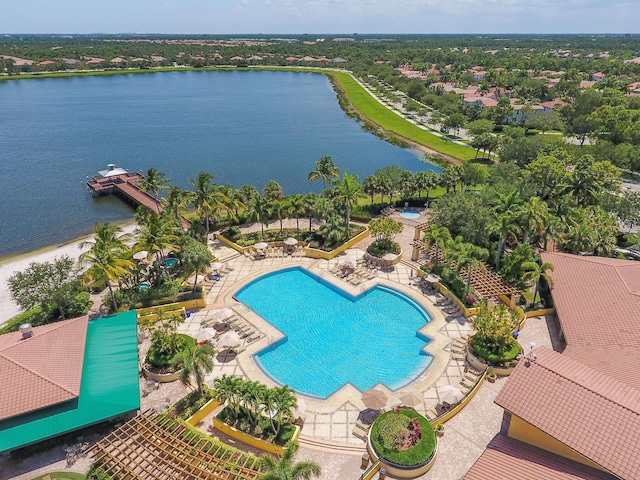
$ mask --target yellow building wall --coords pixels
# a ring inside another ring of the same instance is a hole
[[[577,462],[602,471],[608,472],[608,471],[544,432],[518,417],[514,415],[512,415],[509,427],[508,436],[553,453]]]

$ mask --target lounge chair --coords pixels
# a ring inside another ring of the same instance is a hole
[[[257,332],[254,333],[246,338],[246,343],[248,344],[253,342],[257,340],[261,337],[261,334]]]
[[[358,438],[359,438],[364,441],[367,441],[368,431],[363,429],[357,425],[353,428],[352,434]]]

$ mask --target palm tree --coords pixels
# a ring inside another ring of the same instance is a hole
[[[377,192],[378,194],[378,183],[379,185],[378,179],[374,176],[369,176],[364,179],[363,183],[363,187],[365,192],[370,195],[371,201],[372,206],[374,202],[374,197]]]
[[[282,199],[283,194],[283,190],[281,186],[274,180],[270,180],[263,189],[263,196],[270,201],[274,201]]]
[[[188,202],[187,194],[177,186],[171,186],[168,191],[167,196],[160,201],[164,211],[166,211],[180,225],[182,221],[182,216],[186,209]]]
[[[242,396],[244,380],[239,377],[223,374],[222,377],[219,377],[214,380],[214,399],[219,400],[226,399],[227,404],[236,419],[237,419],[240,412],[241,404],[243,400]]]
[[[403,171],[401,177],[400,188],[402,192],[404,200],[407,200],[410,196],[412,192],[416,190],[414,175],[408,171]]]
[[[334,163],[332,158],[328,156],[324,156],[318,161],[314,163],[316,170],[309,172],[308,177],[309,184],[321,178],[323,185],[323,192],[326,188],[326,184],[332,185],[334,180],[339,176],[339,168]]]
[[[422,171],[415,174],[415,179],[416,187],[418,191],[418,195],[420,198],[422,190],[426,190],[426,198],[428,202],[429,196],[430,191],[437,186],[438,182],[438,177],[436,173],[431,170],[426,171]]]
[[[511,240],[515,240],[520,232],[520,228],[514,221],[515,218],[513,214],[509,213],[499,215],[492,223],[487,226],[487,233],[490,235],[497,235],[499,238],[498,243],[498,247],[496,255],[495,270],[498,271],[499,269],[501,258],[506,242]]]
[[[469,243],[465,243],[459,255],[458,254],[456,269],[458,273],[464,268],[467,272],[467,278],[465,296],[469,294],[470,290],[472,274],[474,270],[478,268],[481,269],[486,270],[486,266],[482,261],[488,257],[488,251],[485,249]]]
[[[438,227],[434,224],[430,224],[429,229],[423,236],[422,239],[426,244],[429,251],[435,245],[435,263],[439,264],[439,253],[441,249],[444,250],[447,243],[451,239],[451,235],[449,231],[446,227]]]
[[[182,249],[180,257],[185,273],[189,274],[194,273],[195,275],[193,291],[195,293],[197,286],[198,274],[204,274],[206,270],[210,265],[213,260],[213,256],[207,245],[192,239],[189,239]]]
[[[533,301],[535,302],[538,294],[539,286],[541,280],[546,281],[549,287],[553,288],[555,283],[551,275],[546,271],[554,271],[554,266],[550,263],[541,263],[529,261],[522,264],[522,280],[528,283],[535,284],[535,287]]]
[[[286,198],[286,207],[288,215],[293,216],[296,220],[296,227],[298,231],[300,231],[299,222],[299,217],[305,214],[307,210],[305,203],[305,199],[302,195],[298,194],[291,197]]]
[[[452,239],[447,240],[445,247],[445,253],[444,257],[447,262],[451,265],[456,262],[456,271],[460,272],[459,271],[458,264],[460,259],[464,254],[466,246],[462,236],[459,235]]]
[[[139,184],[139,189],[150,194],[156,199],[156,202],[159,202],[159,198],[160,192],[166,189],[170,181],[165,175],[164,173],[153,168],[149,168],[145,176]]]
[[[532,230],[538,235],[542,235],[548,222],[548,217],[549,217],[547,204],[538,197],[532,197],[529,201],[520,206],[517,212],[518,218],[523,229],[523,243],[527,243],[529,240],[529,236]]]
[[[214,348],[210,345],[197,345],[192,348],[188,348],[181,351],[176,355],[173,366],[182,368],[180,376],[180,380],[185,386],[190,387],[192,378],[197,386],[198,391],[202,396],[205,375],[213,370],[213,358],[215,354]]]
[[[267,472],[259,478],[262,480],[299,480],[303,479],[308,480],[321,474],[321,468],[316,462],[310,461],[305,461],[293,463],[294,458],[299,448],[298,442],[293,441],[286,447],[282,457],[279,461],[271,455],[264,455],[259,459],[262,471]]]
[[[242,386],[242,391],[243,405],[249,417],[251,428],[254,429],[257,425],[268,396],[268,388],[259,382],[255,381],[245,381]]]
[[[190,195],[190,199],[195,208],[197,213],[200,217],[205,219],[205,225],[207,233],[209,232],[209,218],[210,214],[213,209],[212,201],[213,193],[213,187],[212,183],[214,175],[206,172],[200,172],[195,180],[190,178],[189,182],[194,190]]]
[[[293,415],[293,409],[297,407],[297,399],[295,395],[295,391],[286,385],[279,387],[274,387],[270,389],[266,398],[266,408],[269,412],[269,417],[274,433],[274,437],[277,437],[286,418],[291,418]]]
[[[131,259],[131,251],[124,242],[128,239],[128,235],[121,235],[122,230],[119,226],[106,223],[95,225],[96,235],[95,240],[82,242],[78,247],[83,248],[90,246],[89,250],[82,253],[79,259],[81,264],[89,267],[84,275],[84,282],[89,285],[99,282],[106,282],[109,290],[112,304],[113,312],[119,310],[111,284],[112,281],[120,281],[122,277],[130,274],[134,264]]]
[[[455,191],[456,186],[460,183],[461,179],[460,171],[455,168],[457,167],[451,167],[445,169],[440,175],[439,180],[441,186],[445,187],[447,193],[449,193],[452,188]]]
[[[280,235],[282,235],[283,229],[283,220],[287,214],[287,209],[284,198],[277,200],[273,200],[271,204],[271,214],[275,216],[275,217],[280,223]]]
[[[145,209],[146,213],[144,222],[139,224],[134,233],[138,241],[137,245],[137,249],[142,250],[147,250],[150,258],[155,255],[159,263],[164,260],[163,250],[178,250],[177,241],[178,243],[178,236],[174,234],[173,228],[174,224],[170,217],[157,214],[148,209]],[[158,274],[156,278],[156,284],[159,280],[160,276]],[[140,210],[145,207],[141,207],[137,210]]]
[[[335,190],[338,197],[344,200],[345,204],[345,220],[346,232],[345,241],[347,241],[349,237],[349,229],[351,210],[360,195],[362,188],[362,186],[358,180],[358,176],[355,174],[350,175],[345,171],[343,174],[343,179],[338,181],[335,187]]]
[[[271,213],[271,203],[264,197],[258,196],[249,209],[248,214],[248,218],[253,221],[253,220],[257,221],[261,223],[261,239],[264,234],[264,225],[268,225]]]

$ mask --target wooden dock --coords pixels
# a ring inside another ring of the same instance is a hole
[[[87,181],[87,186],[93,195],[115,194],[120,196],[136,206],[142,205],[147,207],[156,213],[161,213],[163,209],[160,205],[159,200],[152,195],[141,190],[138,185],[144,177],[140,172],[127,172],[122,169],[117,169],[113,165],[109,165],[108,171],[101,171],[99,175],[93,177]]]

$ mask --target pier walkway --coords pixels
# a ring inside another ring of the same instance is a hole
[[[123,169],[117,168],[112,164],[109,164],[108,170],[100,171],[98,175],[93,177],[86,183],[93,195],[111,194],[112,193],[117,194],[137,206],[144,205],[156,213],[162,212],[162,208],[158,200],[152,195],[139,189],[138,183],[142,181],[143,175],[138,172],[134,172],[130,173]]]

